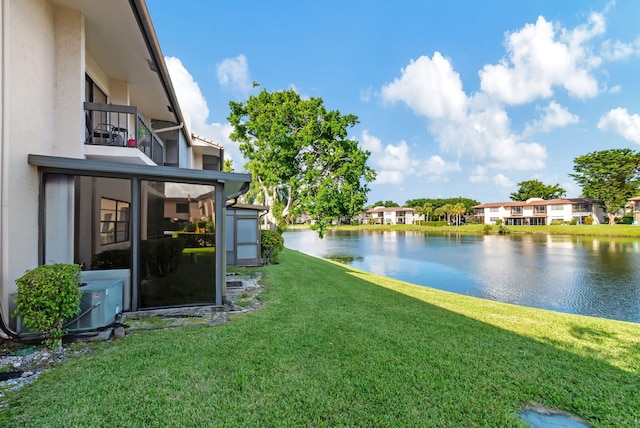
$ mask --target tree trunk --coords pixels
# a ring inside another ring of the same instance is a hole
[[[609,225],[615,225],[615,215],[616,214],[607,212],[607,216],[609,220]]]

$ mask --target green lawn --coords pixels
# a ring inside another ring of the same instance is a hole
[[[0,426],[66,427],[89,426],[107,427],[310,426],[343,426],[498,427],[521,426],[516,414],[526,405],[536,403],[570,412],[595,426],[626,427],[640,426],[640,325],[557,313],[498,303],[407,284],[285,250],[280,264],[262,268],[268,289],[263,310],[237,317],[225,326],[139,333],[114,342],[98,344],[91,355],[78,357],[41,376],[35,383],[10,396],[9,407],[0,412]]]

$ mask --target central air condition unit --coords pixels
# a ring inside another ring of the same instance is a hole
[[[119,280],[97,280],[88,282],[79,288],[83,293],[81,298],[80,307],[80,311],[75,320],[66,327],[70,331],[76,331],[95,330],[113,323],[118,315],[122,312],[123,290],[123,281]]]

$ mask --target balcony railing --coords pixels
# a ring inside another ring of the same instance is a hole
[[[157,165],[164,165],[164,144],[140,114],[136,106],[130,106],[85,102],[84,106],[86,119],[85,144],[124,147],[140,150]]]

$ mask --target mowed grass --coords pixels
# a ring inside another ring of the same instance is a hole
[[[597,225],[552,225],[544,226],[507,226],[509,233],[516,234],[549,234],[568,235],[591,236],[614,237],[640,237],[640,226],[617,224],[613,225],[603,224]],[[356,231],[360,230],[383,231],[414,231],[437,232],[469,234],[481,234],[485,233],[485,224],[468,224],[459,226],[432,226],[410,225],[377,225],[333,226],[330,230],[347,230]],[[308,228],[308,226],[290,226],[288,230],[296,230]],[[494,225],[489,233],[498,233],[498,226]]]
[[[138,333],[120,340],[96,345],[90,355],[74,358],[9,397],[9,406],[0,413],[0,425],[11,427],[230,427],[345,426],[382,427],[405,426],[436,427],[500,427],[523,426],[516,415],[526,406],[536,403],[579,416],[594,426],[627,427],[640,426],[640,325],[519,307],[407,284],[285,250],[280,264],[262,268],[267,289],[263,310],[232,318],[231,322],[217,327]]]

